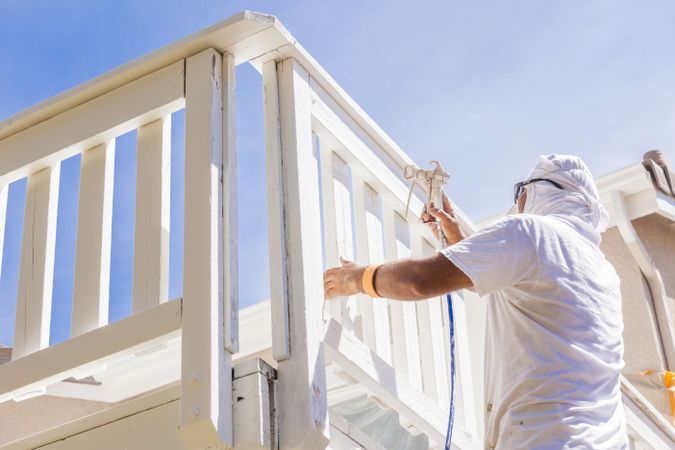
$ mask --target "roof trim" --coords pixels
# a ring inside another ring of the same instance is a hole
[[[675,222],[675,199],[660,192],[654,184],[649,173],[642,163],[636,163],[619,170],[598,178],[596,181],[601,201],[610,214],[610,222],[607,227],[616,226],[614,206],[612,199],[612,192],[620,192],[624,197],[629,219],[634,220],[655,213],[659,214],[668,219]]]

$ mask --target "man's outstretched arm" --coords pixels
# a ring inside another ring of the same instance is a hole
[[[440,252],[432,256],[421,258],[407,259],[384,264],[378,269],[374,278],[374,287],[379,295],[390,299],[403,300],[421,300],[437,296],[460,289],[472,287],[472,282],[467,276]],[[327,270],[324,274],[324,291],[325,299],[341,296],[348,296],[363,292],[362,283],[362,278],[366,267],[354,263],[350,261],[342,260],[342,266]]]

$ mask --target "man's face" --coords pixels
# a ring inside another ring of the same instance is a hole
[[[525,189],[524,188],[518,198],[517,205],[518,209],[518,213],[521,214],[523,213],[526,200],[527,194]]]

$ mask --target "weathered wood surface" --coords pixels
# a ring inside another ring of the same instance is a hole
[[[221,55],[210,48],[188,59],[186,65],[186,127],[184,241],[182,366],[180,422],[182,434],[189,446],[207,446],[232,445],[231,355],[225,348],[223,277],[222,216],[222,102]]]
[[[272,316],[272,343],[273,357],[277,362],[290,358],[289,300],[288,283],[286,275],[287,258],[284,246],[286,242],[286,227],[282,163],[281,130],[279,111],[279,92],[277,70],[277,64],[274,60],[265,64],[263,71],[263,92],[266,159],[267,200],[268,216],[268,235],[270,278],[270,292]]]
[[[239,324],[238,251],[237,169],[236,146],[236,90],[235,59],[233,54],[227,53],[222,56],[222,90],[221,94],[222,108],[222,204],[221,213],[222,217],[223,265],[224,309],[223,314],[225,347],[228,352],[235,353],[239,350]]]
[[[270,229],[270,238],[283,239],[281,247],[287,259],[271,260],[271,271],[282,268],[283,272],[275,280],[286,280],[287,286],[273,286],[272,302],[282,303],[278,307],[284,308],[284,297],[277,294],[287,290],[290,343],[290,358],[280,361],[278,366],[280,415],[279,420],[281,448],[319,449],[328,446],[327,399],[324,356],[322,314],[323,302],[321,225],[317,212],[319,208],[319,189],[317,165],[313,155],[309,83],[308,75],[293,59],[276,63],[276,73],[278,93],[278,121],[279,138],[268,136],[267,143],[280,143],[280,159],[271,158],[268,164],[273,165],[272,172],[282,180],[277,196],[282,195],[281,214],[270,217],[270,222],[277,221]],[[267,99],[275,87],[265,84],[265,95]],[[274,131],[276,127],[267,127],[266,131]]]

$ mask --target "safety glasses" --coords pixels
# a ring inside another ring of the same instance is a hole
[[[560,184],[552,180],[543,178],[535,178],[519,182],[514,185],[514,203],[518,203],[518,198],[522,192],[522,191],[526,185],[537,182],[546,182],[551,184],[557,188],[561,190],[565,188]]]

